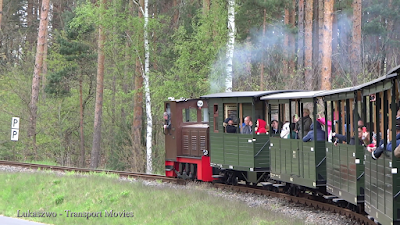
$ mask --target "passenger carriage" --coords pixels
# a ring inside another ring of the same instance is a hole
[[[325,91],[315,96],[322,97],[324,104],[324,117],[326,120],[326,124],[331,125],[331,129],[325,125],[326,143],[326,152],[327,180],[326,191],[332,195],[323,196],[327,199],[331,199],[340,204],[344,202],[349,202],[355,206],[364,202],[364,152],[365,146],[361,145],[358,136],[358,121],[367,122],[365,114],[366,105],[366,101],[361,94],[361,86]],[[336,145],[331,140],[332,133],[339,134],[345,136],[347,142],[340,142]],[[351,137],[354,137],[354,144],[350,143]]]
[[[289,184],[289,183],[301,188],[307,188],[316,189],[318,188],[325,189],[326,180],[325,141],[317,141],[305,142],[301,139],[295,139],[293,135],[289,139],[280,138],[280,136],[271,136],[270,140],[271,168],[271,179]],[[310,111],[315,131],[316,129],[316,121],[318,109],[318,100],[314,95],[322,92],[320,91],[307,91],[303,92],[296,92],[271,95],[262,97],[261,100],[267,100],[269,112],[269,124],[273,118],[282,121],[288,121],[292,123],[294,114],[302,115],[306,105]],[[300,137],[304,137],[307,133],[302,128]],[[298,189],[292,189],[293,194],[297,194]],[[278,187],[283,185],[275,184],[274,186]],[[317,140],[316,133],[313,140]],[[292,132],[292,127],[289,131]]]
[[[379,159],[373,159],[370,152],[365,151],[365,212],[376,221],[382,224],[400,224],[400,178],[398,169],[400,168],[400,159],[393,156],[396,143],[396,112],[399,106],[399,78],[400,66],[393,69],[385,76],[363,85],[362,90],[362,94],[366,104],[366,118],[370,125],[370,130],[383,135],[377,135],[377,143],[382,138],[386,149],[387,141],[387,131],[389,128],[389,138],[392,143],[392,147],[391,151],[385,151]]]
[[[207,101],[210,108],[210,146],[211,166],[222,170],[222,173],[213,177],[234,184],[241,180],[255,185],[261,181],[267,181],[270,169],[269,150],[268,146],[269,142],[269,137],[266,133],[257,135],[254,131],[257,118],[266,120],[266,107],[265,102],[259,100],[261,96],[291,91],[288,90],[284,91],[267,91],[245,92],[234,92],[211,94],[200,97]],[[241,134],[240,126],[242,125],[246,116],[251,116],[253,124],[251,134]],[[224,129],[223,122],[228,116],[232,119],[237,129],[237,133],[226,133]]]

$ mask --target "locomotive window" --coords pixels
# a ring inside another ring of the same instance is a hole
[[[182,109],[182,114],[183,122],[197,122],[197,109],[195,108],[189,108],[187,109]]]
[[[209,122],[209,115],[208,108],[202,108],[201,111],[202,122]]]

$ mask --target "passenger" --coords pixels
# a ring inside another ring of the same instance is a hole
[[[277,120],[272,120],[271,125],[271,129],[270,134],[279,134],[279,127],[278,129],[279,124]]]
[[[399,119],[400,119],[400,108],[397,112],[396,116],[396,120]]]
[[[252,117],[249,116],[245,117],[244,121],[245,125],[242,130],[242,134],[252,134],[252,123],[251,118]]]
[[[363,138],[362,140],[363,134],[363,127],[358,127],[358,136],[359,144],[362,145],[369,145],[365,143],[364,144]],[[344,135],[333,133],[332,136],[338,139],[338,140],[336,140],[334,144],[337,145],[337,141],[342,141],[347,142],[347,139],[345,135]],[[350,145],[355,145],[355,136],[351,137],[350,142],[347,143]]]
[[[282,128],[280,135],[281,138],[286,139],[290,138],[289,133],[290,135],[290,123],[287,121],[286,121]]]
[[[383,144],[382,143],[379,147],[375,148],[368,148],[368,152],[369,150],[372,154],[372,158],[374,159],[378,159],[384,151],[385,149]],[[396,149],[400,144],[400,119],[399,119],[397,120],[396,121]],[[392,151],[392,142],[389,142],[386,146],[386,150],[388,151]]]
[[[394,156],[397,158],[400,158],[400,145],[398,146],[397,146],[394,152]]]
[[[265,121],[261,119],[257,119],[257,121],[255,131],[256,134],[265,134],[266,132],[266,128],[265,130],[266,124],[266,122]]]
[[[325,139],[325,131],[322,130],[321,124],[317,121],[316,126],[317,137],[317,141],[324,141]],[[303,139],[303,142],[314,141],[314,133],[315,131],[313,129],[314,124],[312,123],[310,126],[310,130],[307,134]]]
[[[332,122],[328,120],[327,125],[328,123],[328,142],[332,142]],[[319,116],[319,118],[317,120],[319,123],[326,126],[326,121],[324,117]]]
[[[164,134],[166,131],[166,130],[171,128],[171,124],[170,115],[166,112],[165,111],[163,115],[164,121],[164,127],[163,125],[164,129]]]
[[[299,138],[302,138],[302,134],[301,130],[304,129],[304,134],[308,134],[309,130],[310,132],[310,127],[312,123],[312,120],[309,115],[310,115],[310,113],[309,109],[305,108],[303,110],[303,115],[296,124],[295,130],[296,130]]]
[[[227,118],[225,121],[226,125],[227,123],[226,129],[226,133],[237,133],[237,129],[234,125],[233,127],[233,120],[231,118]]]

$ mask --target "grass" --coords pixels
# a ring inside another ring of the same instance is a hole
[[[36,212],[55,212],[58,216],[49,218],[35,217],[21,218],[51,224],[220,224],[263,224],[267,225],[290,224],[304,224],[301,222],[284,218],[280,215],[257,207],[251,208],[241,202],[229,200],[211,195],[201,188],[191,189],[177,189],[146,186],[140,182],[125,182],[117,179],[117,175],[101,173],[78,177],[76,173],[69,172],[64,176],[56,175],[52,173],[8,173],[0,172],[0,200],[0,214],[11,217],[17,217],[17,210],[20,210],[20,215],[28,210]],[[101,217],[68,217],[65,210],[72,212],[101,212]],[[134,217],[105,217],[105,211],[124,212]]]

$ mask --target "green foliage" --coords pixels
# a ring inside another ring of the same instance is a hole
[[[64,201],[64,196],[63,195],[59,195],[57,196],[56,196],[55,200],[55,204],[58,205],[62,204]]]

